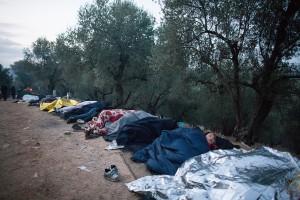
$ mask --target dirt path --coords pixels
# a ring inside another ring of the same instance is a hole
[[[40,110],[35,106],[28,106],[28,103],[12,103],[12,101],[0,101],[0,199],[79,199],[83,200],[87,199],[91,200],[96,199],[141,199],[141,196],[135,193],[131,193],[124,184],[125,183],[150,174],[145,168],[144,164],[133,163],[129,158],[132,153],[119,150],[105,150],[109,143],[100,138],[85,141],[84,132],[73,132],[71,126],[57,116]],[[104,169],[114,163],[119,169],[121,178],[121,182],[111,182],[103,178]],[[63,133],[71,130],[70,136]],[[86,167],[86,170],[81,169],[78,167]]]

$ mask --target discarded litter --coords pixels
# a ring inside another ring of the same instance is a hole
[[[125,148],[124,147],[123,145],[118,145],[116,141],[117,140],[114,140],[104,149],[108,150],[112,150]]]
[[[34,173],[33,178],[37,178],[38,176],[37,172],[35,172],[35,175]]]
[[[86,148],[86,146],[85,145],[81,145],[80,148],[80,150],[82,150]]]
[[[2,147],[2,149],[5,149],[9,147],[11,145],[9,144],[4,144]]]
[[[86,166],[79,166],[81,167],[77,167],[80,169],[87,172],[90,172],[92,170],[87,169]]]
[[[38,149],[40,148],[40,143],[39,142],[35,142],[37,143],[31,148]]]
[[[65,130],[64,135],[70,135],[71,133],[71,131],[66,131]]]

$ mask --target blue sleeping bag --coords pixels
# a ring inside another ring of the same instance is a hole
[[[159,174],[174,175],[179,167],[188,159],[197,155],[205,153],[211,150],[207,142],[205,135],[202,131],[198,129],[186,128],[178,128],[173,130],[166,130],[162,131],[161,136],[157,138],[154,142],[145,148],[141,150],[134,153],[131,159],[136,162],[145,162],[148,169],[155,174]]]

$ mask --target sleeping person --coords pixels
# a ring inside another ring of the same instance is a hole
[[[197,155],[203,154],[215,149],[231,149],[235,147],[234,145],[229,142],[229,141],[219,137],[217,137],[215,133],[211,132],[204,133],[202,130],[193,128],[178,128],[173,130],[166,130],[162,131],[161,135],[151,144],[143,149],[134,153],[131,159],[136,162],[145,162],[147,167],[152,173],[157,174],[174,175],[179,167],[188,159]]]

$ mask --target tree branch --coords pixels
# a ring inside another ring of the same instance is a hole
[[[289,76],[281,76],[280,78],[276,79],[273,81],[272,80],[271,87],[273,87],[278,83],[282,81],[288,80],[291,79],[300,79],[300,75],[291,75]]]

